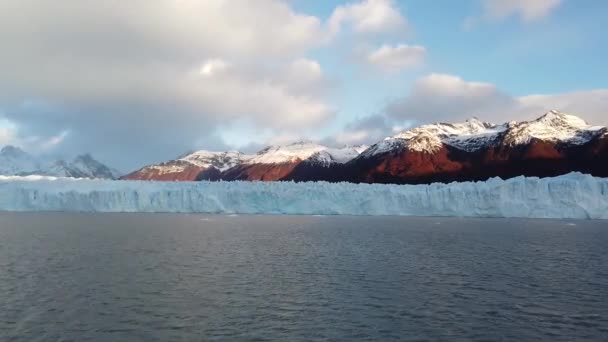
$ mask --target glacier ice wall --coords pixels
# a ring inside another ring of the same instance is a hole
[[[261,182],[162,182],[94,180],[42,177],[0,177],[0,210],[11,211],[133,212],[218,213],[257,214],[319,214],[448,216],[608,219],[608,179],[594,177],[577,173],[543,179],[521,177],[505,180],[496,178],[483,182],[474,182],[422,185],[384,185],[380,184]]]

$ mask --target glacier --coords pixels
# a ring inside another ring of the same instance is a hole
[[[556,218],[579,219],[608,219],[608,180],[578,173],[573,173],[553,178],[519,177],[506,180],[495,178],[481,182],[420,185],[357,184],[347,183],[307,182],[303,183],[285,182],[159,182],[61,178],[38,176],[0,176],[0,211],[126,212],[211,213],[236,214],[291,214],[314,215],[399,215],[422,216]]]

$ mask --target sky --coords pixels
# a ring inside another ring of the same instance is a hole
[[[12,144],[36,154],[69,156],[86,152],[122,171],[130,171],[147,164],[171,159],[196,149],[255,151],[263,146],[307,139],[331,145],[369,144],[413,126],[436,122],[458,122],[474,117],[494,123],[533,119],[553,108],[580,116],[591,124],[608,125],[608,42],[603,29],[608,13],[608,4],[602,0],[225,0],[90,0],[2,0],[0,4],[0,145]]]

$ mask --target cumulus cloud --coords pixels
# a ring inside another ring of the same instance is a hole
[[[565,112],[578,115],[587,120],[591,124],[608,125],[608,89],[595,89],[597,90],[578,91],[546,95],[532,95],[519,97],[518,100],[524,114],[535,112],[541,113],[553,109],[558,109]]]
[[[362,144],[369,145],[373,144],[385,138],[412,127],[417,123],[415,120],[401,119],[388,116],[384,113],[378,113],[356,119],[345,126],[343,130],[332,136],[324,139],[323,143],[333,146],[354,145],[358,145]]]
[[[250,121],[259,127],[287,130],[315,127],[332,118],[333,113],[321,89],[326,86],[322,68],[316,61],[300,57],[307,51],[326,43],[328,35],[325,25],[316,17],[295,12],[284,0],[240,1],[208,0],[159,0],[152,3],[143,0],[102,2],[62,1],[7,0],[0,3],[3,19],[0,23],[0,47],[3,61],[0,65],[0,105],[5,118],[19,125],[23,134],[51,139],[64,130],[71,133],[60,140],[68,143],[50,145],[81,152],[86,149],[130,168],[152,160],[160,160],[179,154],[192,147],[193,141],[205,142],[208,148],[225,148],[216,131],[218,125],[235,120]]]
[[[430,74],[415,81],[409,95],[402,99],[394,102],[388,106],[387,111],[391,116],[399,118],[420,118],[432,121],[440,121],[466,118],[472,116],[483,116],[504,108],[511,108],[515,99],[497,89],[496,85],[480,82],[468,82],[457,76],[444,74]]]
[[[350,25],[355,32],[368,34],[389,33],[404,31],[408,29],[408,24],[406,19],[401,13],[394,0],[364,0],[357,3],[340,6],[333,11],[328,23],[331,32],[334,34],[340,31],[343,25]]]
[[[517,97],[500,90],[494,84],[488,83],[467,81],[458,76],[443,74],[432,74],[423,77],[416,81],[408,95],[388,105],[385,112],[390,117],[396,119],[410,119],[422,122],[451,122],[464,120],[474,116],[484,120],[500,123],[512,120],[526,120],[535,118],[552,109],[556,109],[578,115],[594,124],[608,124],[608,89],[602,89],[546,95],[536,95]]]
[[[367,54],[367,61],[371,64],[387,71],[399,71],[417,67],[423,64],[426,56],[426,50],[423,46],[401,44],[393,46],[385,44],[376,50]]]
[[[9,145],[17,146],[30,152],[38,154],[46,152],[54,148],[63,143],[64,139],[69,135],[69,131],[62,131],[55,135],[43,136],[29,135],[13,122],[6,119],[0,119],[0,146]]]
[[[356,120],[345,126],[344,130],[331,137],[325,138],[325,143],[337,145],[346,144],[371,144],[402,131],[419,125],[437,122],[459,122],[474,117],[490,122],[501,123],[514,120],[519,121],[535,119],[550,110],[555,109],[576,115],[586,120],[589,124],[608,125],[608,89],[601,89],[544,95],[512,96],[490,83],[468,81],[454,75],[442,74],[430,74],[417,80],[407,95],[390,103],[379,113]]]

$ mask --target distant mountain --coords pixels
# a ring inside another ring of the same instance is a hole
[[[0,151],[0,175],[17,175],[31,173],[40,170],[41,166],[39,161],[32,156],[16,146],[6,145]]]
[[[301,141],[290,144],[267,147],[242,163],[222,173],[221,180],[249,180],[270,181],[287,180],[302,181],[332,178],[332,171],[356,157],[367,147],[363,146],[347,146],[340,148],[332,148],[307,141]]]
[[[152,180],[175,181],[192,181],[201,179],[218,180],[222,172],[235,166],[240,164],[247,156],[239,152],[234,151],[222,152],[214,152],[203,150],[183,155],[177,159],[158,164],[149,165],[122,177],[121,179],[130,180]]]
[[[114,170],[94,159],[90,154],[86,154],[75,157],[72,161],[59,160],[49,161],[43,158],[37,158],[17,147],[8,145],[0,149],[0,175],[40,175],[60,177],[87,178],[115,179],[119,176],[118,171]]]
[[[536,120],[495,125],[474,119],[458,124],[440,123],[418,127],[401,133],[373,145],[359,156],[348,163],[346,179],[364,182],[417,183],[482,180],[492,177],[510,178],[522,175],[546,177],[578,171],[604,177],[608,176],[608,128],[599,126],[590,126],[578,117],[552,110]]]
[[[294,180],[315,179],[335,165],[342,165],[355,157],[367,147],[363,146],[346,146],[342,148],[332,148],[306,141],[301,141],[286,145],[268,146],[254,155],[248,155],[235,151],[223,152],[197,151],[163,163],[146,166],[120,178],[128,180],[194,181],[201,180]],[[311,168],[302,177],[296,175],[304,168]]]
[[[420,183],[483,180],[493,177],[509,178],[519,176],[555,176],[575,171],[583,172],[602,177],[608,177],[608,128],[600,126],[591,126],[578,117],[557,111],[551,111],[535,120],[494,124],[473,118],[463,123],[436,123],[407,130],[369,146],[347,146],[340,148],[333,148],[305,141],[284,145],[269,146],[251,156],[236,152],[217,152],[199,151],[165,163],[147,166],[122,178],[126,179],[173,180],[319,181],[330,181],[398,183]]]
[[[82,155],[79,155],[70,162],[66,162],[63,160],[54,161],[44,172],[48,175],[63,177],[84,178],[116,179],[120,176],[118,171],[112,169],[96,160],[89,154]]]

